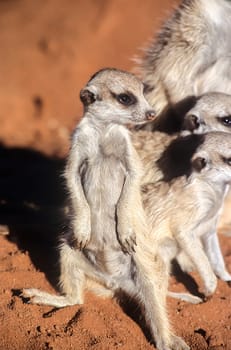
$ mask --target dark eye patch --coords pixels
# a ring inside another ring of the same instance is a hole
[[[147,83],[143,83],[143,87],[144,85],[143,90],[143,94],[147,94],[153,91],[154,90],[154,86],[152,86]]]
[[[222,118],[218,117],[217,120],[225,126],[230,127],[231,127],[231,117],[229,114],[228,116],[220,117]]]
[[[125,106],[129,106],[133,105],[137,103],[137,99],[136,98],[131,92],[127,92],[119,94],[114,94],[116,93],[111,92],[112,96],[121,104]]]
[[[231,166],[231,158],[228,158],[222,157],[223,161],[228,165]]]

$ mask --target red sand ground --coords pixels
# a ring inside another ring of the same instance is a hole
[[[0,236],[0,294],[0,350],[66,350],[99,349],[144,350],[153,349],[146,339],[141,329],[133,319],[126,314],[114,300],[103,300],[88,293],[84,305],[53,311],[51,307],[27,305],[18,296],[18,289],[25,287],[39,287],[48,291],[54,291],[57,258],[55,250],[56,236],[62,226],[62,217],[60,208],[64,199],[64,193],[60,178],[63,167],[63,158],[67,152],[69,144],[69,136],[81,113],[81,106],[78,98],[79,90],[93,72],[105,66],[112,66],[131,70],[135,65],[130,59],[140,53],[139,48],[143,47],[152,34],[166,16],[173,2],[169,0],[78,0],[1,0],[0,5],[0,107],[0,142],[0,224],[9,226],[9,236]],[[217,290],[213,297],[204,304],[195,306],[168,299],[169,315],[176,333],[184,338],[193,350],[231,350],[231,289],[223,282],[219,281]],[[185,290],[183,281],[192,292],[198,289],[192,277],[179,275],[177,279],[171,278],[170,284],[171,290]],[[221,243],[227,266],[231,272],[231,239],[220,234]],[[201,281],[196,274],[192,275],[200,287]]]

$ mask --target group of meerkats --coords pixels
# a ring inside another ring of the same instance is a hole
[[[93,75],[81,92],[80,97],[84,107],[84,115],[74,132],[65,172],[66,183],[69,193],[69,228],[62,238],[60,246],[60,283],[61,295],[53,295],[37,289],[24,289],[22,293],[32,303],[61,307],[84,303],[84,290],[90,290],[100,296],[122,298],[126,295],[133,298],[141,307],[144,318],[158,350],[185,350],[189,348],[183,340],[175,335],[170,327],[166,307],[166,295],[195,303],[204,302],[200,297],[184,293],[175,293],[168,291],[168,280],[171,260],[175,258],[183,271],[197,270],[203,282],[203,291],[205,298],[213,294],[217,285],[217,277],[231,283],[231,275],[226,269],[217,234],[217,226],[225,197],[228,193],[231,180],[231,93],[231,0],[183,0],[163,26],[158,36],[150,45],[140,63],[141,80],[133,74],[116,69],[103,69]]]

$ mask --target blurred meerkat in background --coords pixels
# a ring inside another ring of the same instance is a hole
[[[227,93],[231,93],[231,70],[230,66],[231,56],[231,42],[230,38],[231,26],[231,0],[183,0],[180,5],[176,8],[172,15],[164,24],[160,30],[159,35],[153,39],[145,51],[144,57],[140,61],[140,74],[142,79],[146,85],[146,96],[151,105],[155,106],[156,114],[160,117],[166,107],[173,106],[180,101],[190,96],[197,96],[207,92],[215,91]]]

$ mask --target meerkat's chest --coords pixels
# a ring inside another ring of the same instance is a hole
[[[98,207],[106,204],[114,206],[118,202],[122,189],[126,172],[125,161],[125,139],[120,133],[111,131],[102,135],[95,139],[95,144],[92,150],[88,155],[85,169],[83,172],[83,184],[88,201],[94,206]]]
[[[103,134],[97,137],[91,150],[88,155],[88,167],[90,172],[92,166],[96,172],[96,168],[101,171],[102,175],[108,170],[112,170],[118,172],[121,167],[124,174],[125,168],[124,170],[125,159],[126,145],[126,141],[123,135],[118,132],[117,133],[110,130],[108,132]]]

